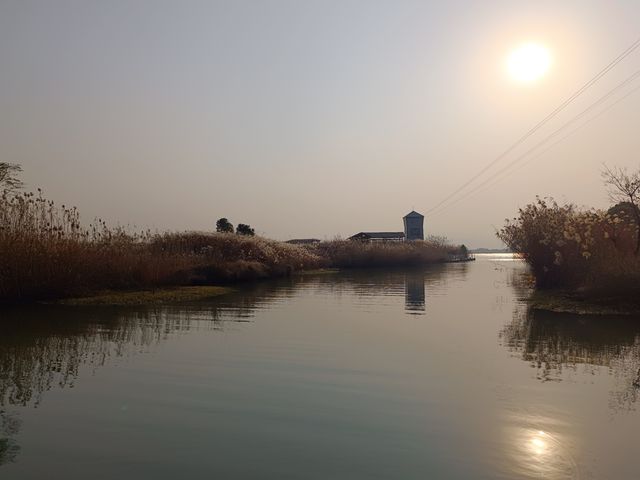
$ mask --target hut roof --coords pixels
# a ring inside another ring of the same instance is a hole
[[[424,218],[424,215],[412,210],[412,211],[403,217],[404,218],[410,218],[415,217]]]
[[[399,239],[404,238],[404,232],[360,232],[350,237],[350,239]]]

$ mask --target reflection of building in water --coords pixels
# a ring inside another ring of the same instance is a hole
[[[405,276],[405,309],[410,312],[425,312],[425,279],[424,272],[407,272]]]

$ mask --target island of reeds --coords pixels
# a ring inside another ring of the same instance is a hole
[[[4,186],[0,200],[0,303],[21,303],[56,300],[92,296],[95,303],[118,303],[203,297],[225,291],[207,289],[179,291],[174,287],[226,285],[230,283],[291,275],[296,272],[326,268],[352,268],[406,266],[445,262],[467,250],[463,247],[449,245],[444,238],[435,237],[426,241],[374,243],[338,239],[306,245],[296,245],[256,236],[250,226],[242,224],[234,231],[223,218],[218,221],[217,232],[132,232],[122,227],[110,227],[101,219],[84,226],[77,208],[56,204],[44,197],[43,192],[24,192],[16,175],[20,170],[17,165],[0,163],[0,186]],[[114,292],[141,292],[146,293],[115,296]],[[161,290],[157,295],[148,295],[149,290]]]

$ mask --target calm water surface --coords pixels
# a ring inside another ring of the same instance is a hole
[[[529,312],[521,300],[528,295],[524,265],[507,255],[484,255],[473,263],[406,271],[366,271],[316,275],[280,282],[264,282],[212,302],[153,309],[43,308],[0,312],[0,479],[164,479],[187,478],[256,479],[640,479],[640,420],[637,379],[640,362],[640,318],[594,318]]]

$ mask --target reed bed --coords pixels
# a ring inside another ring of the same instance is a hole
[[[390,267],[403,266],[411,266],[445,262],[449,259],[449,255],[459,253],[459,247],[453,247],[441,241],[387,242],[365,242],[346,240],[334,240],[332,241],[322,242],[314,247],[316,253],[331,267],[340,268]]]
[[[82,227],[76,207],[58,206],[45,198],[39,193],[6,194],[0,197],[0,303],[17,303],[85,295],[105,290],[150,289],[169,286],[197,285],[226,282],[288,274],[296,269],[313,268],[321,265],[321,259],[306,249],[258,237],[246,237],[229,234],[197,233],[171,233],[159,234],[148,232],[130,233],[121,228],[108,227],[101,219],[86,228]]]
[[[551,199],[538,198],[536,202],[520,209],[517,217],[508,221],[498,235],[513,251],[520,254],[531,267],[537,287],[544,289],[562,289],[580,293],[587,297],[597,297],[640,296],[640,258],[635,248],[638,232],[636,221],[630,206],[619,205],[607,211],[581,209],[571,204],[560,205]]]
[[[109,291],[146,290],[167,287],[222,284],[232,282],[289,275],[296,271],[321,268],[388,267],[444,262],[450,253],[458,253],[457,248],[446,245],[443,239],[420,242],[394,243],[366,243],[344,240],[327,241],[313,246],[300,246],[259,237],[207,232],[155,233],[148,231],[133,233],[118,227],[109,227],[103,220],[97,220],[87,227],[82,226],[79,213],[75,207],[59,206],[47,199],[39,193],[5,193],[0,199],[0,303],[18,303],[79,297]]]

